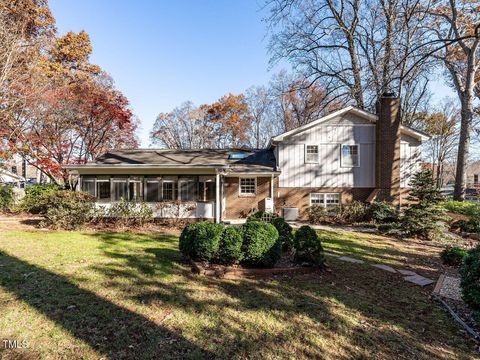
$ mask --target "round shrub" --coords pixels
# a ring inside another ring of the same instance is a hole
[[[272,225],[276,228],[279,234],[279,240],[281,244],[284,251],[290,251],[293,247],[293,238],[292,227],[281,217],[276,217],[271,221]]]
[[[182,231],[182,232],[179,239],[179,249],[184,256],[191,257],[193,253],[193,245],[195,240],[196,228],[198,224],[188,224]]]
[[[34,214],[46,213],[49,207],[47,195],[56,191],[60,190],[60,186],[56,184],[38,184],[25,188],[25,194],[20,205],[20,210]]]
[[[462,220],[458,221],[458,225],[461,230],[462,231],[470,233],[479,233],[480,231],[480,217],[476,216],[475,216],[473,217],[472,217],[468,220]]]
[[[39,199],[43,207],[41,214],[44,216],[44,220],[41,225],[56,228],[60,228],[68,230],[75,230],[91,220],[94,214],[94,203],[95,199],[88,193],[79,192],[68,190],[58,190],[41,195]]]
[[[294,237],[295,259],[300,262],[304,261],[318,266],[323,265],[324,261],[323,246],[322,248],[321,242],[315,230],[310,227],[311,226],[304,225],[297,230]]]
[[[448,246],[441,252],[440,256],[444,264],[452,266],[459,266],[461,265],[463,260],[467,255],[468,254],[467,250],[458,247],[454,247]]]
[[[209,222],[201,222],[196,225],[194,233],[194,237],[191,255],[193,259],[203,261],[209,261],[215,258],[219,249],[220,242],[221,236],[224,226],[220,224],[216,224]]]
[[[366,221],[368,218],[368,213],[369,209],[365,203],[358,201],[354,201],[342,207],[341,214],[342,219],[347,223],[356,223]]]
[[[258,221],[250,221],[243,225],[243,242],[242,249],[244,256],[243,262],[247,265],[254,266],[271,267],[278,261],[281,256],[281,242],[278,241],[279,235],[275,227],[269,223]]]
[[[216,258],[219,263],[227,265],[237,263],[241,261],[243,257],[242,249],[242,245],[243,241],[242,234],[237,227],[227,227],[223,230],[218,251]]]
[[[399,212],[397,208],[391,204],[384,202],[372,202],[368,208],[366,218],[377,223],[383,223],[398,222],[399,216]]]
[[[461,284],[462,296],[464,300],[471,308],[477,312],[480,311],[480,245],[475,248],[470,250],[467,255],[464,259],[463,263],[459,271],[461,279]]]

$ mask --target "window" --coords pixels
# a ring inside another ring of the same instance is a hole
[[[193,201],[195,200],[196,186],[196,182],[192,179],[182,179],[180,180],[179,181],[179,196],[181,201],[190,202],[188,201]]]
[[[340,203],[340,193],[311,193],[310,196],[310,206],[311,206],[334,207],[339,205]]]
[[[357,145],[342,145],[341,148],[341,166],[344,167],[358,167],[359,165],[359,146]]]
[[[241,197],[242,196],[254,196],[256,193],[256,178],[240,178],[240,184],[239,189]]]
[[[132,201],[141,201],[143,198],[143,187],[142,178],[140,177],[131,177],[129,180],[129,200]]]
[[[208,181],[200,181],[199,184],[199,200],[202,201],[215,201],[216,195],[216,188],[215,183],[214,181],[210,181],[206,180]]]
[[[318,146],[316,145],[306,145],[305,152],[305,163],[318,163]]]
[[[116,178],[114,179],[113,180],[113,200],[115,201],[119,201],[122,199],[127,199],[127,189],[128,191],[127,184],[127,178]]]
[[[98,201],[101,202],[106,202],[110,201],[111,198],[110,193],[110,179],[106,177],[102,178],[103,177],[100,177],[96,179],[96,196]]]
[[[95,178],[88,178],[82,177],[81,182],[81,191],[91,194],[93,196],[95,196]]]
[[[175,199],[174,188],[175,183],[172,181],[163,181],[162,184],[162,200],[167,201],[172,201]]]
[[[160,181],[156,178],[147,178],[145,183],[146,189],[146,201],[149,202],[156,202],[160,200]]]

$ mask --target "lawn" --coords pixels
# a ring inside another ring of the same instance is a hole
[[[429,300],[428,293],[432,289],[422,289],[406,283],[394,275],[360,264],[348,264],[330,259],[328,270],[312,274],[261,280],[218,280],[190,275],[188,266],[180,261],[177,236],[169,234],[154,234],[57,232],[0,228],[0,339],[28,340],[28,348],[5,351],[0,344],[0,358],[10,359],[131,358],[250,358],[254,359],[291,358],[365,358],[390,359],[475,358],[475,344],[461,333],[458,327],[439,306]],[[340,252],[350,250],[373,261],[377,258],[401,261],[409,250],[396,250],[381,243],[351,239],[352,233],[336,232],[331,234],[323,233],[326,248]]]

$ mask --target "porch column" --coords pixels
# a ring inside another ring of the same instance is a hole
[[[220,215],[220,210],[221,206],[220,199],[220,175],[218,172],[216,175],[216,179],[215,183],[216,187],[215,209],[215,221],[216,223],[220,223],[221,218]]]

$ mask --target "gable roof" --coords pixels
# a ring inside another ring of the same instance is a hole
[[[94,168],[107,168],[111,167],[120,168],[146,167],[153,168],[215,168],[226,169],[236,172],[253,172],[258,173],[267,172],[276,172],[276,163],[273,151],[266,149],[257,150],[235,149],[196,149],[192,150],[170,149],[118,149],[106,153],[97,158],[94,162],[78,165],[68,165],[64,167],[71,170],[79,169]],[[244,158],[230,158],[231,154],[244,154]]]
[[[347,113],[351,113],[367,120],[375,124],[378,119],[377,115],[358,108],[351,106],[349,106],[331,113],[323,117],[313,121],[309,123],[286,132],[271,138],[271,144],[277,142],[281,141],[288,137],[304,131],[339,116],[343,115]],[[413,137],[421,141],[428,140],[430,136],[422,132],[406,126],[405,125],[401,125],[400,129],[402,133]]]

